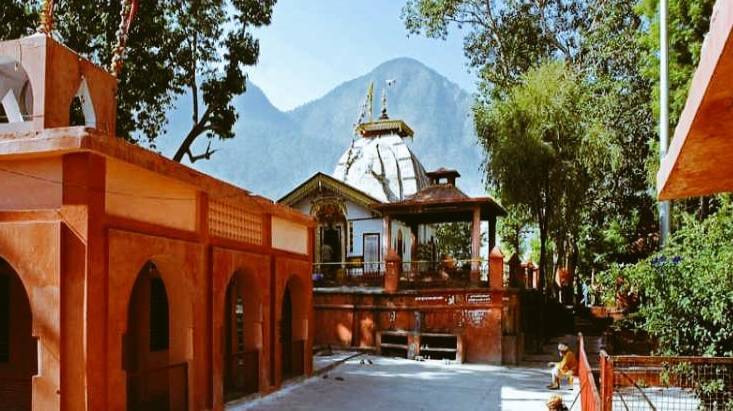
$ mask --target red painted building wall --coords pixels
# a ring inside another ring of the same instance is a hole
[[[291,321],[292,340],[298,342],[296,373],[311,374],[313,324],[311,272],[313,224],[310,218],[220,182],[121,141],[78,129],[55,129],[29,134],[27,139],[0,139],[0,196],[6,200],[0,203],[0,259],[6,264],[5,275],[12,279],[12,300],[28,298],[29,313],[11,312],[11,361],[0,363],[0,378],[24,377],[17,390],[0,390],[0,401],[15,396],[24,409],[31,403],[34,410],[129,410],[132,396],[164,397],[172,408],[184,407],[190,410],[223,409],[227,360],[225,332],[233,314],[227,312],[227,290],[234,279],[244,304],[243,345],[245,352],[257,351],[255,392],[268,393],[282,385],[280,323],[283,317]],[[152,321],[150,276],[140,273],[150,264],[156,268],[151,276],[162,280],[167,301],[168,345],[164,350],[148,350]],[[285,316],[281,309],[286,288],[292,301],[292,312]],[[273,245],[273,238],[294,248],[286,251]],[[141,387],[136,395],[126,391],[136,383]],[[162,374],[169,384],[156,382]],[[273,218],[281,222],[274,229]]]
[[[412,333],[442,333],[461,335],[463,360],[474,363],[513,364],[518,361],[521,350],[521,336],[519,330],[519,305],[517,290],[462,289],[408,290],[391,293],[362,291],[355,289],[348,292],[317,290],[314,296],[316,331],[314,344],[321,346],[376,348],[377,331],[404,331]]]

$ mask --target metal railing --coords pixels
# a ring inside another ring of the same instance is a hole
[[[578,376],[580,388],[580,392],[581,410],[586,411],[601,411],[601,401],[598,389],[585,349],[585,345],[583,336],[580,332],[578,335],[578,351],[579,355],[578,368]]]
[[[384,281],[384,268],[385,266],[383,262],[337,262],[333,263],[317,263],[313,265],[313,278],[314,286],[318,287],[341,286],[382,286]]]
[[[465,287],[470,285],[471,260],[454,260],[432,261],[421,260],[417,261],[405,261],[401,263],[400,288],[411,289]],[[385,262],[336,262],[334,263],[316,263],[313,267],[313,276],[314,286],[319,287],[346,286],[383,286],[384,280]],[[488,263],[483,261],[479,263],[480,280],[483,285],[488,285]]]
[[[463,288],[471,285],[471,273],[472,269],[471,260],[449,260],[445,261],[425,261],[407,262],[403,263],[403,270],[400,279],[400,288],[411,289],[440,288]],[[488,285],[488,263],[484,262],[480,262],[478,268],[480,276],[478,285]]]
[[[131,411],[188,411],[188,364],[184,362],[141,371],[129,372],[127,379],[127,409]]]
[[[641,410],[674,411],[700,410],[713,411],[733,410],[733,358],[707,357],[667,357],[645,356],[615,356],[601,355],[601,397],[604,411],[618,410],[631,411]]]

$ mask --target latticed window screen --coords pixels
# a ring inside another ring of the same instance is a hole
[[[0,273],[0,363],[5,363],[9,361],[10,355],[9,349],[10,331],[10,280],[9,276]]]
[[[209,205],[209,228],[212,235],[231,240],[243,242],[258,245],[262,245],[263,241],[262,237],[263,225],[262,216],[260,215],[248,212],[243,208],[229,202],[216,200],[212,200]]]
[[[161,278],[151,278],[150,285],[150,351],[160,351],[167,350],[169,346],[169,306],[164,284]]]

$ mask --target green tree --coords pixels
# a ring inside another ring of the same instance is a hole
[[[649,184],[647,166],[657,155],[649,142],[656,139],[656,124],[650,103],[653,85],[641,70],[646,58],[638,50],[638,38],[645,28],[644,20],[637,14],[636,1],[624,0],[609,0],[594,3],[594,7],[588,8],[589,18],[593,23],[587,30],[582,31],[584,63],[580,68],[593,96],[592,103],[588,108],[591,116],[604,125],[608,142],[618,149],[615,169],[597,176],[590,190],[594,201],[584,212],[579,245],[580,252],[578,264],[582,272],[589,276],[591,272],[605,270],[612,262],[634,262],[649,255],[658,246],[654,191]]]
[[[516,205],[507,209],[507,215],[498,222],[498,233],[502,241],[502,247],[506,255],[511,255],[515,253],[521,257],[524,253],[525,249],[525,243],[527,238],[530,233],[530,226],[532,223],[532,216],[526,206],[520,205]]]
[[[548,60],[562,60],[584,85],[591,97],[585,100],[589,104],[583,111],[586,123],[596,123],[604,132],[604,138],[615,153],[615,167],[591,174],[592,184],[584,197],[569,200],[557,206],[563,209],[580,209],[580,224],[579,231],[570,233],[576,240],[570,241],[570,258],[568,262],[572,270],[576,263],[585,270],[604,268],[617,256],[638,259],[646,254],[637,252],[639,240],[645,243],[644,249],[647,254],[654,245],[648,235],[656,230],[653,193],[649,185],[647,167],[654,149],[648,143],[654,136],[654,120],[649,103],[653,83],[641,73],[644,61],[638,50],[638,37],[648,26],[636,10],[638,0],[537,1],[525,0],[408,0],[402,14],[409,33],[444,39],[451,29],[460,29],[464,34],[465,54],[471,68],[478,72],[480,79],[479,106],[486,108],[501,103],[527,72]],[[608,233],[602,231],[614,221],[621,223],[624,244],[619,247],[619,253],[610,253],[603,239]],[[497,153],[488,150],[487,155],[487,170],[497,159]],[[556,248],[561,261],[567,247],[560,242]],[[523,171],[529,179],[535,178],[535,170],[528,166]],[[512,184],[523,184],[523,179],[518,179]],[[563,237],[562,233],[554,233],[553,237]],[[576,227],[574,222],[566,227]]]
[[[671,135],[670,140],[674,137],[673,132],[684,107],[693,76],[699,62],[703,41],[709,29],[712,12],[716,0],[678,0],[668,3],[668,42],[669,96],[669,115]],[[640,31],[637,41],[643,51],[640,67],[645,77],[654,84],[650,105],[658,117],[659,107],[659,0],[641,0],[637,12],[646,23]],[[711,196],[674,202],[672,216],[692,210],[696,210],[700,218],[705,218],[717,204]],[[659,162],[654,156],[648,164],[648,180],[654,186]],[[652,145],[654,153],[658,152],[658,142],[655,138]],[[679,222],[674,218],[673,227]]]
[[[0,8],[0,35],[2,39],[8,39],[17,38],[27,34],[27,27],[34,27],[37,23],[28,4],[24,1],[20,0],[5,0]]]
[[[154,148],[156,139],[165,131],[166,114],[179,97],[190,93],[193,103],[191,128],[181,141],[173,160],[181,161],[186,155],[191,162],[210,158],[213,153],[210,143],[212,139],[233,138],[232,128],[238,116],[231,100],[246,90],[245,66],[256,64],[260,47],[250,30],[270,23],[275,0],[156,0],[143,2],[129,33],[127,58],[119,80],[117,134],[131,141],[145,143]],[[58,0],[55,7],[55,36],[69,47],[106,68],[109,64],[119,22],[120,1],[93,3],[82,0]],[[0,15],[1,38],[6,39],[32,33],[37,25],[41,0],[30,1],[6,0]],[[204,153],[194,154],[191,150],[192,144],[202,136],[210,141]]]
[[[571,62],[577,60],[581,49],[577,31],[589,24],[584,10],[587,6],[586,1],[542,0],[407,0],[402,12],[402,17],[409,32],[413,34],[422,34],[434,38],[446,38],[451,27],[465,30],[464,49],[470,66],[478,71],[485,89],[500,92],[517,83],[528,69],[537,66],[550,57],[559,57]]]
[[[668,52],[670,111],[670,129],[673,130],[685,104],[691,80],[699,61],[703,41],[709,29],[711,13],[716,0],[678,0],[668,2]],[[646,27],[642,27],[637,42],[643,46],[643,57],[642,66],[644,75],[654,83],[654,93],[651,101],[655,114],[659,111],[659,51],[660,47],[659,36],[659,0],[641,0],[638,9],[638,13],[647,23]]]
[[[587,113],[590,95],[586,86],[563,62],[550,62],[537,69],[529,70],[520,84],[508,90],[505,99],[495,101],[490,105],[476,105],[475,116],[479,139],[491,157],[486,173],[490,183],[496,187],[504,204],[511,206],[522,206],[527,208],[537,224],[540,238],[540,271],[544,279],[547,265],[547,242],[554,239],[559,264],[566,265],[568,253],[577,255],[578,233],[583,210],[593,199],[589,190],[598,175],[611,168],[616,155],[612,145],[606,144],[604,131]]]
[[[452,223],[445,223],[437,225],[435,231],[435,236],[439,255],[450,256],[459,260],[467,260],[471,259],[471,238],[472,234],[471,223],[465,222],[456,222]]]
[[[616,278],[625,279],[621,292],[635,291],[640,297],[640,304],[637,312],[630,316],[630,324],[647,332],[658,340],[660,353],[671,355],[708,355],[733,356],[733,252],[733,205],[729,199],[724,199],[719,210],[703,221],[697,220],[693,214],[683,214],[684,224],[671,237],[664,250],[633,265],[616,265],[601,276],[607,299],[612,300],[616,292]]]

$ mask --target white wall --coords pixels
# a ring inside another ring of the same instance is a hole
[[[381,218],[369,218],[371,219],[357,220],[350,220],[350,222],[353,226],[353,251],[347,252],[347,256],[363,256],[363,235],[366,233],[378,233],[380,236],[380,243],[383,239],[383,223]]]

